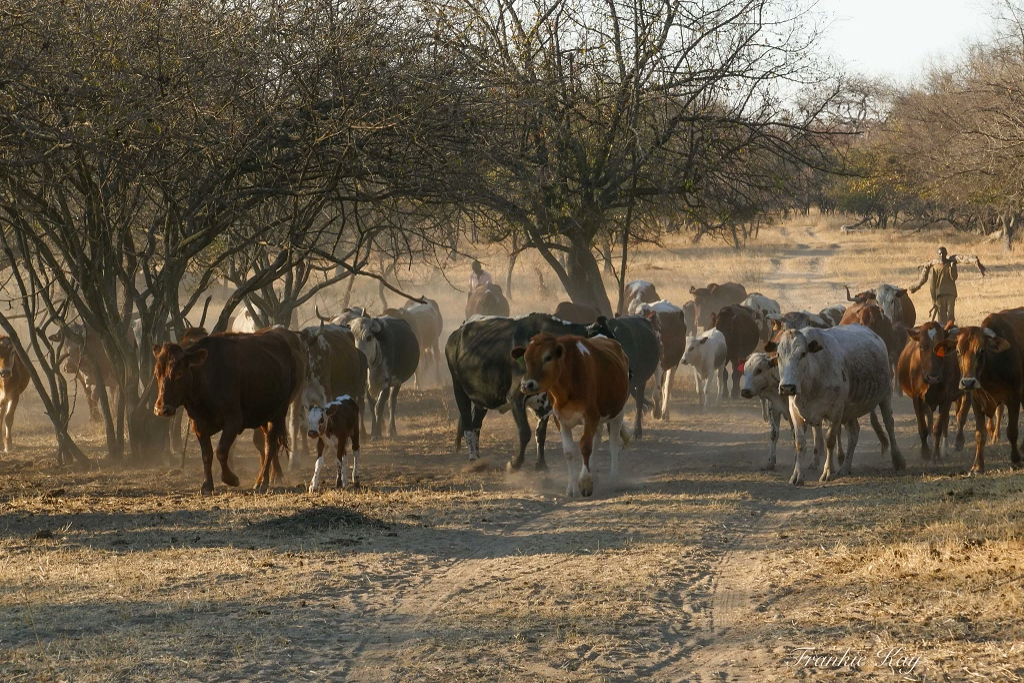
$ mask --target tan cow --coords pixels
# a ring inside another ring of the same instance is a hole
[[[0,336],[0,431],[3,437],[3,453],[7,454],[11,450],[12,442],[12,430],[14,417],[21,395],[27,387],[29,382],[29,373],[16,349],[12,340],[6,336]]]

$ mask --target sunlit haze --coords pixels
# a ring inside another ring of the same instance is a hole
[[[985,38],[991,31],[994,2],[990,0],[821,0],[816,9],[832,20],[823,41],[822,48],[833,53],[851,71],[874,77],[890,77],[900,81],[909,80],[920,74],[925,66],[933,59],[954,60],[963,53],[964,45],[974,40]]]

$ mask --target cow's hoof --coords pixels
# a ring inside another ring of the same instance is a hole
[[[266,482],[259,482],[254,485],[253,489],[254,493],[266,493],[269,488],[269,484]]]
[[[213,495],[214,489],[213,484],[203,484],[199,493],[203,496],[209,496]]]
[[[1010,465],[1012,470],[1020,470],[1024,464],[1021,463],[1023,462],[1012,462],[1012,460]]]
[[[518,462],[511,460],[506,463],[506,473],[512,473],[517,471],[521,468],[522,462],[520,461]]]
[[[233,473],[226,473],[222,475],[222,480],[226,485],[234,487],[238,487],[240,483],[239,479],[237,475]]]
[[[790,484],[797,486],[800,486],[804,484],[804,480],[803,477],[795,474],[790,477]]]
[[[312,484],[308,486],[308,493],[310,494],[314,494],[316,491],[316,489]]]
[[[540,472],[547,471],[548,469],[546,462],[542,461],[538,461],[535,465],[535,471]]]
[[[591,477],[587,477],[579,482],[579,488],[580,492],[583,497],[588,497],[592,496],[593,492],[593,481]]]

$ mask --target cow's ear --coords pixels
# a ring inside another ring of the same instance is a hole
[[[943,358],[949,353],[955,351],[956,345],[956,341],[953,339],[947,339],[941,341],[935,345],[934,350],[935,353],[938,357]]]
[[[524,357],[526,348],[521,346],[517,346],[510,351],[510,355],[513,360],[518,360]]]
[[[811,340],[808,345],[808,351],[812,353],[816,353],[821,351],[824,347],[816,340]]]
[[[702,345],[706,343],[708,339],[708,337],[702,337],[700,340],[700,344]]]
[[[370,328],[373,333],[378,333],[381,331],[382,327],[380,320],[374,318],[371,323]]]
[[[772,332],[778,332],[784,328],[784,322],[780,320],[776,319],[772,319]]]
[[[565,344],[560,342],[555,345],[553,352],[552,357],[556,359],[562,358],[565,352]]]
[[[714,327],[717,325],[718,318],[718,314],[716,313],[712,313],[710,318],[711,322],[711,326]]]
[[[764,345],[764,351],[768,353],[775,353],[778,347],[777,343],[773,340],[768,340]]]
[[[910,338],[916,340],[914,341],[919,341],[922,333],[922,331],[917,328],[912,327],[910,328],[905,328],[907,333]]]
[[[769,363],[771,367],[777,367],[778,365],[778,356],[776,355],[774,356],[769,357]]]
[[[207,360],[208,354],[207,349],[193,349],[188,352],[186,356],[191,367],[197,367],[202,365]]]
[[[691,295],[695,295],[697,291],[696,287],[691,285],[689,291]]]
[[[996,337],[987,340],[987,349],[996,353],[1000,353],[1010,349],[1010,343],[1005,339],[1000,337]]]
[[[158,358],[162,349],[162,345],[158,344],[154,344],[152,347],[153,356]]]

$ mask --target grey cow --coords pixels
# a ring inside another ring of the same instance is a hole
[[[369,390],[373,402],[371,414],[372,419],[371,438],[381,437],[385,406],[390,398],[389,436],[396,437],[396,407],[398,394],[402,384],[413,376],[419,364],[420,346],[412,327],[404,320],[386,316],[375,318],[357,318],[350,325],[357,349],[366,357],[369,370]]]

